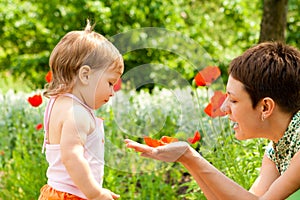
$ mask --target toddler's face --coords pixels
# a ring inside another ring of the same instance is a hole
[[[110,100],[110,96],[111,98],[114,94],[114,90],[113,87],[117,82],[119,79],[121,75],[120,71],[115,69],[108,68],[104,70],[99,70],[95,71],[92,75],[90,84],[91,86],[91,92],[93,93],[92,97],[94,100],[94,105],[92,106],[95,110],[99,108]]]

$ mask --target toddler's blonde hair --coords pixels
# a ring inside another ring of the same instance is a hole
[[[46,85],[44,94],[46,97],[55,96],[64,93],[72,91],[75,82],[75,78],[81,66],[87,65],[91,67],[91,69],[102,69],[108,67],[113,67],[117,70],[123,71],[124,66],[123,59],[121,55],[114,45],[105,38],[105,37],[98,33],[93,31],[93,26],[91,26],[88,19],[85,29],[82,31],[72,31],[66,34],[59,42],[55,47],[52,52],[50,56],[49,63],[52,74],[52,79],[50,83]]]

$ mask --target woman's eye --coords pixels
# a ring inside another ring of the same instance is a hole
[[[236,103],[238,101],[234,100],[228,100],[232,103]]]

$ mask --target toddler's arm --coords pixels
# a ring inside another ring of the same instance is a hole
[[[90,116],[85,116],[81,114],[81,120],[75,120],[72,113],[65,121],[62,126],[62,131],[60,144],[61,148],[62,161],[72,179],[78,188],[86,195],[88,199],[95,200],[110,200],[118,198],[120,196],[106,189],[101,188],[98,182],[94,178],[92,174],[91,170],[87,161],[84,157],[84,147],[82,141],[86,139],[87,133],[89,133],[90,125]]]

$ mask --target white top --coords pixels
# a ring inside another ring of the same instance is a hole
[[[43,149],[46,148],[46,159],[49,164],[47,171],[48,185],[56,190],[69,193],[85,199],[86,197],[76,186],[69,175],[66,169],[61,160],[60,144],[49,144],[47,140],[48,130],[48,123],[51,111],[54,103],[57,97],[52,97],[50,100],[46,108],[44,120],[45,134],[44,144]],[[84,156],[88,162],[91,169],[93,175],[95,179],[100,185],[102,187],[104,171],[104,135],[103,120],[95,117],[93,110],[86,105],[73,95],[67,93],[62,96],[67,96],[72,98],[78,102],[90,112],[96,122],[96,128],[92,133],[87,136],[86,142],[84,145]]]

